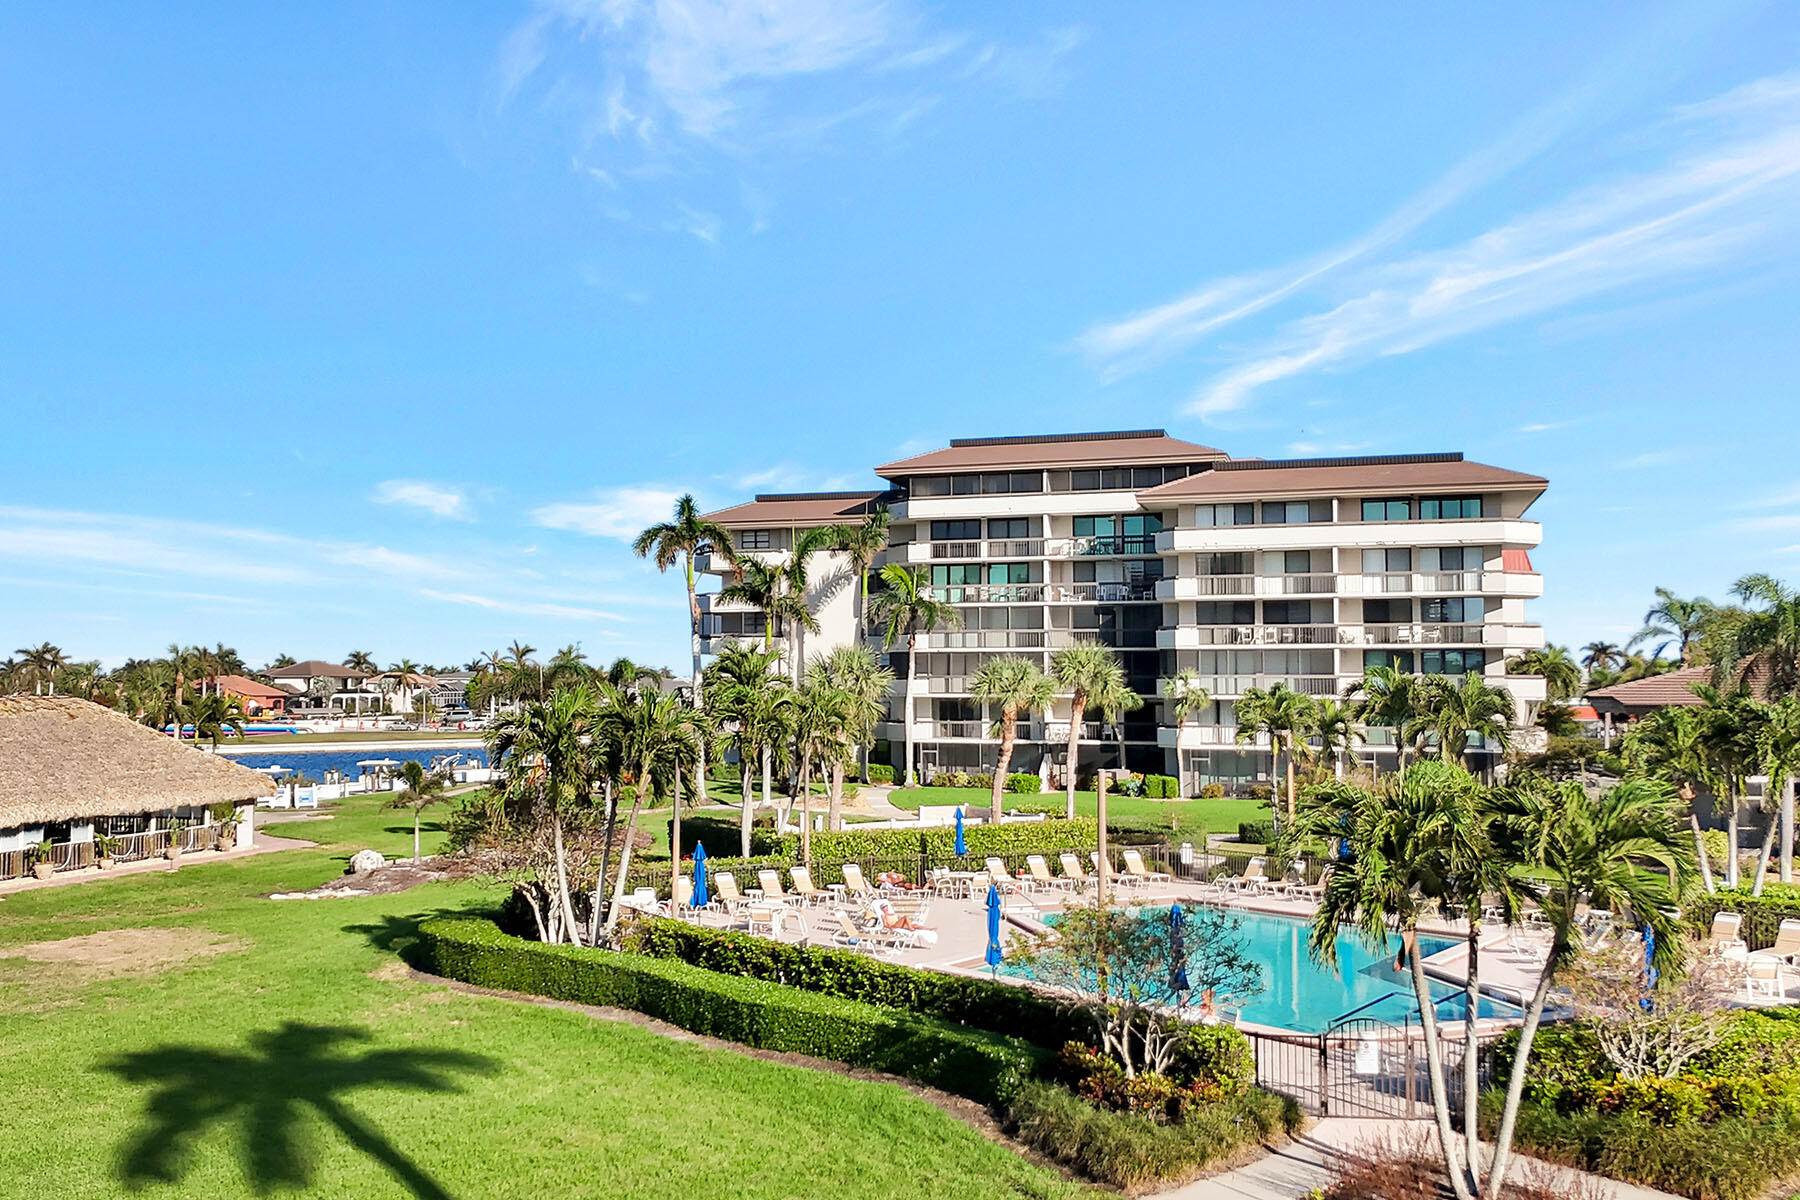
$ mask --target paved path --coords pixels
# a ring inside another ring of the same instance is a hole
[[[1416,1143],[1433,1156],[1438,1153],[1434,1130],[1429,1122],[1328,1118],[1318,1121],[1295,1142],[1270,1155],[1235,1170],[1156,1194],[1155,1200],[1299,1200],[1330,1184],[1332,1176],[1326,1165],[1333,1157]],[[1569,1194],[1606,1196],[1612,1200],[1676,1200],[1669,1194],[1542,1163],[1526,1162],[1519,1168],[1549,1182],[1562,1181]]]

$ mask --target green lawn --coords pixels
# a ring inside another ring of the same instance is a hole
[[[475,884],[436,885],[389,897],[271,903],[266,893],[307,888],[341,872],[344,858],[366,844],[390,854],[410,853],[410,817],[359,798],[327,820],[281,825],[273,832],[319,839],[321,846],[220,863],[194,855],[177,870],[9,895],[0,904],[0,1095],[6,1096],[0,1196],[169,1197],[245,1200],[273,1192],[361,1200],[395,1197],[530,1197],[720,1198],[1069,1195],[1075,1190],[893,1085],[864,1082],[672,1041],[634,1027],[520,1002],[466,995],[405,977],[395,953],[424,915],[490,906],[501,892]],[[20,950],[31,943],[62,943],[28,960]]]
[[[1128,797],[1108,792],[1109,821],[1125,821],[1137,826],[1152,822],[1167,825],[1173,816],[1183,836],[1191,836],[1203,827],[1210,833],[1235,832],[1240,822],[1266,817],[1270,809],[1265,802],[1233,797],[1179,801]],[[970,804],[985,808],[990,794],[976,789],[939,787],[896,789],[888,799],[896,807],[912,811],[923,805]],[[1095,792],[1076,792],[1077,814],[1092,816],[1097,812]],[[1007,802],[1024,801],[1035,805],[1062,804],[1062,793],[1051,795],[1009,797]]]

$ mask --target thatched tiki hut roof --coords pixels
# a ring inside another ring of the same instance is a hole
[[[72,697],[0,696],[0,828],[79,819],[155,812],[174,807],[203,807],[222,802],[241,803],[277,791],[270,777],[173,739],[102,706]]]

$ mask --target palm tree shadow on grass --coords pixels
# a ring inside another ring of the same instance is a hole
[[[370,1040],[368,1032],[354,1028],[287,1022],[276,1029],[253,1034],[242,1051],[201,1045],[168,1045],[121,1056],[106,1067],[127,1081],[153,1087],[145,1103],[148,1123],[121,1152],[123,1179],[134,1188],[152,1182],[177,1183],[186,1170],[196,1141],[214,1131],[237,1130],[247,1173],[259,1194],[310,1183],[314,1157],[304,1116],[309,1108],[341,1133],[352,1145],[384,1166],[420,1200],[452,1200],[442,1187],[377,1129],[344,1103],[345,1094],[361,1087],[397,1087],[429,1092],[460,1091],[453,1073],[493,1074],[497,1065],[488,1057],[452,1050],[407,1049],[354,1051],[353,1044]]]

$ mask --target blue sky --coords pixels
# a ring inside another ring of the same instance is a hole
[[[514,639],[681,666],[686,647],[679,581],[632,560],[623,541],[686,489],[720,507],[754,491],[873,486],[869,466],[956,436],[1154,426],[1246,456],[1449,450],[1545,475],[1542,620],[1554,641],[1623,640],[1657,584],[1716,596],[1751,569],[1800,580],[1800,289],[1800,11],[1780,3],[1452,6],[963,4],[559,0],[532,4],[59,5],[0,12],[0,382],[8,459],[0,484],[0,651],[46,639],[109,663],[180,640],[233,643],[255,663],[278,653],[458,661]]]

